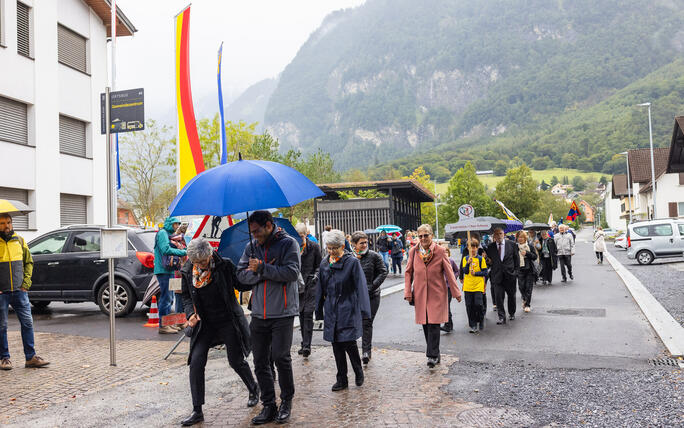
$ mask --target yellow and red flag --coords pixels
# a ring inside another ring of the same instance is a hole
[[[205,169],[200,143],[197,130],[192,99],[190,79],[189,48],[190,5],[188,6],[175,17],[175,39],[176,55],[175,59],[176,73],[176,99],[178,119],[178,190],[182,189],[190,180]]]

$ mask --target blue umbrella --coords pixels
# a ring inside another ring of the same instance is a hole
[[[395,225],[382,225],[375,228],[376,232],[380,232],[384,230],[387,233],[401,232],[401,228]]]
[[[322,191],[304,175],[285,165],[274,162],[253,160],[239,160],[209,169],[196,176],[186,184],[170,205],[169,210],[171,216],[190,215],[203,215],[224,216],[238,213],[272,208],[293,206],[303,201],[325,195]]]
[[[250,236],[246,221],[242,221],[224,230],[221,236],[219,246],[217,251],[223,258],[229,258],[236,266],[244,251],[246,246],[250,241]],[[301,246],[301,238],[288,219],[276,217],[274,219],[275,227],[280,227],[291,236],[296,239]]]
[[[523,229],[523,225],[520,221],[512,220],[503,220],[503,221],[505,225],[504,232],[507,233],[514,232]]]

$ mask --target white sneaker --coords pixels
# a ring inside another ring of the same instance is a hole
[[[531,310],[532,309],[528,306],[529,307],[525,307],[524,310],[526,312],[530,312]]]

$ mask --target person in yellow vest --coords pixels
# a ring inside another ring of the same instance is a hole
[[[33,260],[24,239],[16,234],[13,229],[11,215],[2,212],[0,216],[0,370],[12,370],[7,335],[8,309],[10,304],[20,321],[23,346],[26,360],[25,368],[37,368],[47,366],[49,362],[35,354],[34,343],[33,320],[27,291],[30,287],[33,269]]]
[[[478,239],[472,238],[468,243],[469,254],[463,257],[459,276],[463,284],[463,291],[470,330],[470,333],[477,333],[484,328],[484,306],[485,278],[488,273],[488,269],[484,256],[478,255],[479,243]]]

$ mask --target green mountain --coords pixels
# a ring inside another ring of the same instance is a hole
[[[671,129],[673,116],[684,111],[682,78],[684,66],[678,59],[684,50],[684,0],[656,0],[647,2],[635,0],[481,0],[476,2],[463,0],[368,0],[363,6],[329,14],[282,73],[265,111],[265,126],[279,139],[283,148],[298,147],[306,153],[322,149],[331,153],[340,168],[381,166],[390,163],[403,169],[421,162],[434,176],[447,176],[470,157],[479,169],[491,168],[496,160],[521,160],[540,167],[568,165],[591,170],[604,170],[614,152],[648,144],[647,112],[632,105],[647,101],[653,102],[654,131],[661,146]]]

